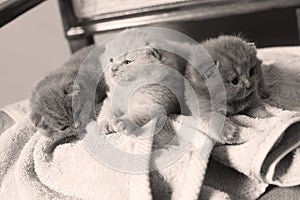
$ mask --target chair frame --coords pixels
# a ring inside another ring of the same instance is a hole
[[[0,27],[1,27],[13,20],[27,11],[45,1],[46,0],[8,0],[0,4]]]
[[[263,1],[251,0],[240,2],[237,0],[210,0],[192,1],[177,3],[171,5],[157,6],[152,8],[138,9],[122,12],[99,15],[92,18],[77,19],[73,10],[72,0],[58,0],[64,28],[65,36],[69,43],[71,51],[74,52],[81,48],[94,43],[94,34],[110,31],[124,29],[122,28],[142,26],[165,22],[188,21],[195,20],[199,21],[243,14],[254,13],[260,11],[265,11],[273,9],[288,8],[295,8],[298,26],[299,39],[300,37],[300,0],[265,0]],[[8,0],[0,4],[0,28],[25,12],[45,1],[46,0]]]

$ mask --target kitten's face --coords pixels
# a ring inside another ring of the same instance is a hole
[[[31,98],[31,120],[40,131],[45,135],[49,136],[56,132],[60,132],[69,130],[69,128],[74,128],[74,124],[72,108],[72,97],[74,93],[73,90],[73,82],[67,78],[63,78],[55,76],[44,80],[38,84]],[[76,124],[77,127],[80,124]],[[54,79],[57,78],[57,80]]]
[[[125,75],[130,74],[130,70],[139,66],[154,63],[160,63],[160,54],[155,49],[146,47],[147,48],[135,50],[117,58],[110,58],[109,68],[105,72],[105,76],[107,81],[110,86],[114,85],[119,81],[122,79],[126,79]]]
[[[49,93],[49,95],[45,95],[42,93],[38,94],[33,97],[35,103],[32,107],[31,120],[40,131],[45,135],[49,136],[55,132],[59,132],[66,131],[72,124],[71,119],[73,118],[69,108],[68,107],[72,105],[71,99],[67,99],[60,94],[54,93]]]
[[[219,71],[222,77],[226,92],[226,97],[228,101],[232,101],[241,100],[249,96],[252,92],[256,92],[258,83],[259,83],[261,76],[261,61],[255,57],[252,58],[246,61],[242,59],[229,59],[225,57],[216,63],[219,65]]]
[[[35,113],[33,114],[32,115],[32,121],[34,121],[35,125],[44,135],[49,136],[53,134],[53,133],[66,131],[69,127],[69,125],[64,124],[66,123],[54,121],[52,118],[48,118],[40,115],[41,114]]]
[[[263,76],[261,68],[261,60],[258,59],[256,55],[256,49],[254,45],[250,44],[243,40],[237,37],[229,36],[222,36],[214,40],[211,40],[211,43],[207,42],[205,44],[212,58],[217,62],[219,71],[222,77],[225,88],[227,102],[228,108],[228,112],[232,114],[241,112],[249,106],[253,102],[257,100],[257,87]]]

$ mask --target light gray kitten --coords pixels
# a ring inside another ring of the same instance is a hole
[[[185,70],[186,61],[177,55],[160,49],[155,47],[158,40],[141,31],[131,31],[123,32],[123,37],[119,38],[120,41],[115,40],[108,44],[101,60],[107,68],[104,71],[105,79],[109,89],[107,97],[104,101],[99,118],[101,128],[104,133],[114,132],[121,129],[133,129],[123,124],[117,122],[126,121],[125,118],[130,119],[134,125],[133,130],[146,124],[153,116],[149,113],[154,112],[162,114],[163,111],[165,115],[176,114],[181,114],[180,102],[182,102],[184,97],[183,75]],[[136,82],[140,82],[143,78],[145,81],[153,79],[159,80],[151,84],[147,84],[140,87],[130,95],[129,103],[125,102],[128,99],[122,97],[136,86]],[[154,70],[156,65],[165,65],[164,70]],[[118,95],[115,89],[116,87],[123,87]],[[120,42],[125,51],[116,47]],[[115,56],[120,52],[127,52],[120,56]],[[126,47],[134,48],[131,50],[127,51]]]

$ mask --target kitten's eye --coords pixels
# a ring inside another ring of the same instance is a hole
[[[109,58],[111,59],[108,61],[113,62],[113,58]]]
[[[236,85],[240,82],[239,81],[238,78],[233,78],[235,79],[231,80],[231,84]]]
[[[126,60],[122,63],[125,64],[129,64],[133,61],[127,60]]]
[[[60,131],[65,131],[68,127],[69,126],[63,126],[58,129]]]
[[[255,70],[253,66],[249,71],[249,75],[250,77],[254,75],[255,74]]]

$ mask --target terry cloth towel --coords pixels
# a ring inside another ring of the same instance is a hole
[[[2,150],[1,163],[1,191],[0,195],[1,199],[152,199],[152,195],[159,197],[170,197],[169,184],[173,189],[172,199],[197,199],[205,172],[209,154],[202,155],[197,146],[204,141],[208,142],[211,140],[205,140],[206,136],[202,134],[195,138],[189,149],[173,163],[160,171],[153,172],[151,175],[153,177],[151,189],[149,175],[147,172],[133,173],[114,168],[98,160],[94,156],[91,151],[97,149],[97,147],[88,149],[89,143],[101,138],[102,137],[94,123],[89,124],[87,128],[88,132],[87,136],[82,140],[65,139],[64,142],[57,143],[61,138],[55,136],[48,138],[39,133],[31,124],[27,115],[20,114],[24,116],[24,120],[18,122],[13,126],[2,133],[0,141]],[[134,140],[121,134],[113,134],[108,136],[108,140],[122,148],[129,149],[128,151],[142,153],[151,151],[151,144],[147,146],[143,140],[141,145]],[[165,157],[172,156],[173,151],[183,151],[175,146],[160,153],[163,155],[158,155],[157,162],[159,162],[159,157]],[[206,187],[207,193],[216,196],[226,196],[226,194]],[[180,118],[174,119],[169,128],[179,129],[178,125],[180,120],[185,120]],[[23,104],[23,108],[27,109],[27,104]],[[139,163],[143,166],[143,159]],[[193,179],[195,176],[201,178]],[[96,142],[96,145],[103,144]],[[152,126],[150,122],[147,126]],[[117,159],[122,159],[122,157],[117,157]],[[110,156],[108,151],[106,155]]]
[[[151,154],[152,138],[133,138],[120,133],[104,136],[100,134],[95,122],[88,124],[87,133],[82,140],[77,140],[72,137],[61,138],[54,136],[49,138],[42,135],[29,122],[27,101],[5,107],[2,111],[6,113],[6,120],[11,124],[4,126],[4,131],[0,135],[0,199],[169,199],[256,199],[263,194],[269,184],[282,186],[294,186],[300,184],[300,175],[297,170],[300,166],[299,148],[300,120],[299,85],[300,71],[298,67],[300,63],[300,54],[285,54],[280,51],[280,56],[276,55],[276,49],[260,50],[259,54],[267,65],[264,69],[268,85],[271,90],[271,97],[264,102],[273,117],[266,119],[254,119],[244,116],[236,116],[236,119],[248,127],[241,127],[240,137],[244,139],[244,143],[233,145],[218,145],[210,152],[214,144],[203,132],[192,123],[196,120],[188,116],[173,117],[169,119],[164,133],[177,136],[174,142],[158,151]],[[124,159],[108,149],[103,148],[106,144],[112,144],[123,152],[147,155],[139,159],[130,158]],[[156,118],[146,125],[145,132],[154,130]],[[102,160],[97,151],[93,152],[99,148],[103,150],[102,154],[114,159]],[[131,172],[128,167],[134,171],[137,166],[146,171]],[[147,170],[154,166],[158,169],[148,174]],[[276,60],[280,62],[269,63]],[[296,48],[292,52],[300,49]],[[283,60],[278,59],[283,56]]]
[[[299,185],[299,179],[300,175],[299,171],[300,163],[299,157],[300,147],[300,127],[299,118],[300,104],[299,100],[300,96],[300,58],[299,47],[288,47],[284,48],[272,48],[262,49],[258,51],[259,57],[263,60],[264,64],[263,68],[266,79],[267,86],[272,96],[264,102],[268,111],[272,113],[273,117],[264,119],[255,119],[245,116],[236,116],[235,119],[248,127],[241,127],[240,135],[246,142],[239,145],[230,145],[216,146],[213,151],[211,156],[214,162],[209,165],[205,180],[205,184],[230,194],[233,199],[256,199],[264,192],[266,187],[270,184],[283,187]],[[225,165],[220,165],[216,160]],[[232,168],[237,170],[233,172]]]

